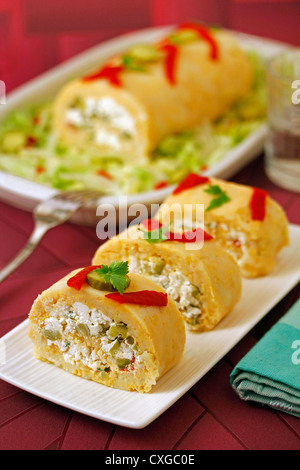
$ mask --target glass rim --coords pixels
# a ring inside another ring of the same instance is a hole
[[[266,68],[268,73],[275,78],[285,83],[291,84],[292,81],[296,80],[296,78],[289,78],[284,76],[276,71],[274,67],[274,62],[281,59],[285,58],[289,58],[289,56],[293,56],[298,53],[300,60],[300,50],[299,46],[294,48],[292,47],[288,49],[267,59],[265,65],[266,63]],[[298,79],[300,80],[300,61],[299,64],[299,75]]]

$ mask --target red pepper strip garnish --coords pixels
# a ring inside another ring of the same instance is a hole
[[[253,191],[252,196],[250,202],[251,216],[252,220],[256,220],[263,221],[265,217],[266,209],[266,198],[268,194],[266,191],[257,188],[253,188]]]
[[[84,268],[78,272],[72,277],[68,279],[67,284],[68,286],[73,288],[79,291],[85,282],[88,273],[98,268],[101,268],[101,265],[96,265],[92,266],[89,266],[85,268]]]
[[[98,170],[97,173],[100,176],[102,176],[110,180],[112,180],[113,179],[111,175],[105,171],[103,170]]]
[[[162,225],[162,223],[158,220],[149,218],[142,221],[141,224],[149,231],[155,230],[159,229]]]
[[[177,241],[183,243],[192,243],[210,240],[214,238],[209,234],[199,227],[191,231],[187,231],[182,233],[179,233],[169,232],[164,235],[167,237],[167,241]]]
[[[189,29],[195,31],[198,35],[201,38],[208,42],[210,46],[210,56],[212,60],[217,60],[218,58],[218,47],[216,42],[212,36],[211,35],[209,29],[201,25],[200,25],[193,23],[187,22],[180,25],[178,29]]]
[[[159,44],[158,43],[158,47],[161,51],[165,52],[165,57],[164,61],[165,71],[167,78],[171,85],[175,85],[176,81],[175,73],[176,69],[177,60],[178,54],[178,47],[175,45],[171,43],[166,39]]]
[[[123,294],[117,293],[113,293],[107,294],[104,296],[121,304],[126,303],[136,304],[147,306],[166,306],[168,302],[168,297],[166,293],[154,291],[146,290],[141,291],[124,293]]]
[[[192,173],[191,173],[177,186],[173,192],[174,195],[178,194],[186,190],[194,187],[200,185],[208,183],[211,180],[207,177],[203,176]]]
[[[213,239],[213,237],[202,229],[199,227],[191,231],[187,231],[182,233],[178,232],[166,232],[165,235],[166,239],[162,241],[176,241],[184,243],[191,243],[203,241],[207,241]],[[140,223],[149,231],[156,230],[162,227],[162,223],[156,219],[145,219]]]
[[[124,68],[123,65],[114,65],[109,64],[105,65],[97,72],[88,76],[82,78],[83,82],[91,81],[103,78],[103,79],[107,79],[110,83],[111,85],[115,86],[120,87],[122,84],[121,80],[119,76],[121,72],[122,72]]]
[[[154,186],[155,191],[156,190],[158,190],[168,186],[168,182],[164,181],[162,181],[158,183]]]

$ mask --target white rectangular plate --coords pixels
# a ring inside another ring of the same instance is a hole
[[[48,99],[52,99],[65,83],[76,76],[82,76],[110,57],[134,44],[155,41],[164,36],[171,26],[151,28],[127,34],[105,42],[84,52],[23,85],[8,95],[6,105],[0,109],[0,123],[10,111]],[[258,155],[263,150],[266,131],[266,126],[263,124],[238,145],[226,153],[224,157],[206,172],[208,176],[215,176],[225,179],[229,179]],[[0,199],[10,204],[26,210],[32,211],[36,204],[51,196],[57,191],[44,185],[34,182],[0,171]],[[291,47],[284,43],[264,38],[232,31],[238,42],[243,48],[257,51],[265,60]],[[171,186],[163,189],[133,195],[128,197],[128,204],[141,203],[147,205],[161,203],[173,189]],[[81,209],[71,218],[72,222],[88,225],[96,225],[98,221],[94,210]],[[110,203],[118,208],[119,202],[119,196],[107,196],[100,199],[102,203]]]
[[[0,378],[28,392],[68,408],[93,417],[119,425],[132,428],[143,428],[153,421],[182,396],[243,338],[300,280],[300,252],[299,248],[300,226],[290,225],[290,246],[284,249],[278,257],[278,265],[271,274],[263,278],[243,280],[243,293],[240,301],[234,310],[212,331],[198,334],[188,333],[185,351],[179,364],[162,377],[149,393],[143,394],[113,389],[72,375],[50,364],[37,360],[32,353],[32,345],[27,333],[29,320],[26,320],[2,338],[0,342],[4,347],[6,360],[0,367]]]

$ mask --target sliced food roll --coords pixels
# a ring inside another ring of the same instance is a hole
[[[198,24],[188,23],[181,25],[156,44],[138,44],[111,58],[90,74],[67,83],[58,94],[54,103],[53,116],[54,130],[57,138],[65,144],[105,155],[117,155],[127,161],[139,161],[148,157],[162,139],[169,134],[177,133],[206,122],[211,122],[227,111],[235,101],[244,96],[250,91],[253,80],[253,67],[247,55],[239,46],[234,36],[223,30],[210,29]]]
[[[189,218],[191,224],[199,222],[199,214],[202,223],[204,215],[204,229],[209,233],[227,250],[232,254],[240,266],[243,276],[250,278],[267,275],[276,266],[276,257],[280,250],[289,243],[288,222],[285,214],[280,205],[263,190],[249,186],[194,174],[190,174],[177,186],[173,192],[164,202],[155,217],[164,224],[170,217],[171,207],[181,207],[184,215],[186,206],[192,208],[185,218]],[[203,204],[204,212],[194,210],[195,204]]]
[[[239,267],[233,257],[208,235],[202,231],[203,237],[193,239],[191,235],[201,233],[201,227],[194,232],[179,234],[181,239],[175,239],[176,235],[164,231],[162,226],[160,229],[146,230],[148,220],[139,225],[130,227],[125,231],[106,242],[96,251],[93,260],[93,264],[99,264],[100,259],[108,264],[118,258],[129,261],[129,272],[141,274],[162,287],[169,297],[175,301],[188,329],[195,331],[203,331],[210,330],[216,326],[224,316],[230,312],[239,300],[241,292],[241,275]],[[153,238],[158,234],[157,240]]]
[[[128,263],[115,262],[110,266],[101,265],[84,268],[73,272],[59,281],[39,295],[33,305],[29,315],[29,334],[34,346],[34,353],[38,359],[49,362],[75,375],[112,387],[129,391],[148,392],[162,375],[180,361],[185,345],[185,330],[182,318],[174,302],[152,281],[140,275],[132,273],[128,274]]]

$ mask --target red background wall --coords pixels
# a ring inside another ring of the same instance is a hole
[[[249,33],[285,41],[295,45],[300,45],[300,0],[130,0],[0,0],[0,79],[5,81],[7,90],[10,91],[20,84],[97,43],[125,32],[156,25],[172,24],[189,19],[196,19]]]

